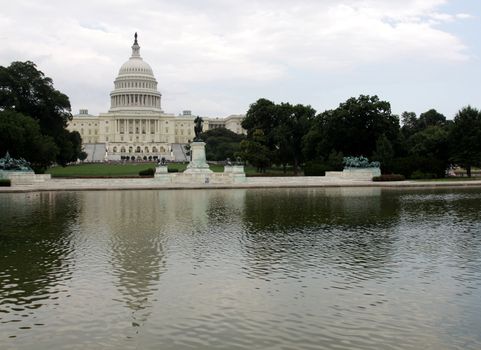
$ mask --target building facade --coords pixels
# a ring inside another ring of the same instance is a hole
[[[82,109],[79,114],[74,115],[68,126],[69,131],[78,131],[82,138],[89,160],[117,160],[124,159],[149,160],[164,157],[171,160],[183,160],[183,146],[194,138],[194,133],[193,129],[195,116],[189,111],[184,111],[179,115],[165,113],[162,109],[162,96],[158,89],[158,83],[149,64],[142,59],[136,33],[130,59],[122,65],[114,82],[114,89],[110,94],[111,107],[107,113],[102,113],[98,116],[90,115],[86,109]],[[245,133],[241,126],[244,115],[233,115],[223,118],[214,118],[204,117],[204,131],[215,128],[224,127],[236,133]]]

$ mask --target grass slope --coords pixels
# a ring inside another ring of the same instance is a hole
[[[87,164],[70,165],[66,167],[56,166],[48,169],[46,173],[50,174],[54,177],[134,177],[139,176],[139,171],[155,167],[157,163],[124,163],[126,164],[116,163],[109,164],[107,163],[91,163]],[[281,168],[275,168],[267,169],[266,174],[259,174],[254,167],[246,166],[245,171],[247,176],[291,176],[293,175],[292,171],[288,171],[285,175]],[[175,169],[179,172],[183,172],[186,168],[188,164],[176,163],[172,163],[168,164],[169,171]],[[211,164],[210,169],[215,172],[224,172],[224,166],[217,164]]]
[[[104,177],[138,176],[139,171],[154,167],[155,167],[156,163],[142,163],[120,164],[113,164],[97,163],[95,164],[84,164],[72,165],[64,167],[58,166],[50,168],[46,171],[54,177],[93,177],[97,176]]]

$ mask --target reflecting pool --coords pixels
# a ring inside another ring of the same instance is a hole
[[[329,189],[296,189],[54,192],[13,194],[0,194],[0,348],[15,349],[372,349],[481,349],[481,189],[393,190],[374,188],[333,188]]]

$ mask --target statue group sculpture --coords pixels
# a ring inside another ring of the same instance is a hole
[[[359,156],[361,157],[344,157],[343,160],[344,167],[345,169],[358,168],[378,168],[380,167],[380,163],[376,161],[372,162],[370,162],[367,158],[363,156]]]
[[[30,172],[34,171],[31,168],[29,163],[24,159],[23,158],[17,159],[10,157],[8,150],[4,158],[0,158],[0,170],[9,171],[13,171]]]

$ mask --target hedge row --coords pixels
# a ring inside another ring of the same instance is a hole
[[[373,181],[379,182],[388,181],[403,181],[405,180],[405,176],[404,175],[396,174],[386,174],[384,175],[373,177]]]
[[[149,168],[144,170],[139,171],[139,176],[154,176],[155,172],[155,169],[153,168]]]
[[[11,180],[9,179],[0,179],[0,186],[3,187],[10,187],[11,185]]]

